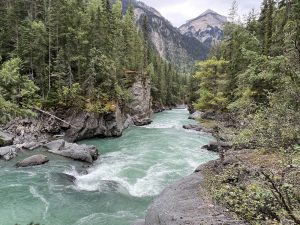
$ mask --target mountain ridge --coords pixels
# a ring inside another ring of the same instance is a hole
[[[219,42],[223,39],[224,35],[223,27],[227,21],[227,17],[224,16],[210,9],[208,9],[197,17],[194,18],[189,20],[178,28],[182,34],[190,37],[194,37],[198,39],[201,43],[205,44],[207,48],[211,48],[211,47]]]
[[[189,20],[178,28],[176,27],[157,10],[142,1],[130,0],[122,0],[124,14],[131,3],[133,5],[136,18],[136,22],[140,30],[144,24],[145,15],[147,16],[149,32],[149,37],[152,44],[158,53],[164,58],[173,64],[181,68],[189,68],[192,63],[196,60],[205,60],[211,47],[223,39],[224,35],[223,30],[223,26],[227,20],[226,17],[219,14],[212,9],[208,9],[195,18]]]

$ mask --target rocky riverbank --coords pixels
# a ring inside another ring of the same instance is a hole
[[[200,167],[192,174],[186,177],[163,190],[163,191],[153,202],[148,209],[144,220],[137,221],[134,225],[181,225],[185,224],[196,225],[202,224],[203,225],[219,225],[223,224],[238,225],[246,224],[243,221],[236,219],[234,214],[230,213],[226,208],[215,203],[211,198],[204,185],[204,178],[202,171],[205,167],[209,167],[211,163]]]
[[[136,221],[135,225],[180,225],[184,224],[197,225],[201,224],[206,225],[219,225],[223,224],[234,225],[241,225],[246,224],[244,221],[237,219],[236,215],[214,201],[206,186],[206,181],[209,175],[205,171],[212,170],[210,169],[220,162],[217,160],[198,167],[193,174],[186,177],[163,190],[159,196],[152,202],[146,213],[145,220]],[[224,140],[224,135],[221,134],[223,141],[217,142],[210,142],[209,144],[201,147],[210,151],[218,152],[219,148],[230,149],[232,145]],[[200,132],[210,133],[210,134],[214,135],[214,130],[213,126],[207,126],[204,124],[189,124],[187,125],[183,125],[183,128]],[[189,117],[189,119],[198,120],[212,116],[211,114],[197,111],[192,111],[192,113]]]
[[[122,135],[123,130],[132,125],[137,125],[139,126],[151,123],[150,117],[152,116],[151,90],[150,78],[137,74],[135,77],[135,81],[128,90],[131,94],[132,98],[130,103],[125,104],[120,102],[116,103],[114,111],[107,113],[97,113],[87,112],[81,109],[75,108],[54,110],[47,112],[40,111],[37,118],[29,119],[17,119],[8,123],[0,128],[0,145],[19,144],[27,142],[36,142],[52,140],[62,136],[67,142],[72,142],[95,137],[117,137]]]

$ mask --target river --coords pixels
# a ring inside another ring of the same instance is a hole
[[[0,215],[0,225],[26,225],[32,221],[46,225],[130,225],[134,221],[144,217],[147,208],[155,196],[159,194],[166,186],[183,177],[193,172],[196,167],[201,164],[217,158],[216,154],[201,149],[202,145],[206,144],[213,138],[209,135],[202,133],[184,130],[181,125],[195,122],[187,119],[188,115],[187,110],[178,109],[161,113],[154,115],[153,123],[144,127],[133,127],[126,130],[121,138],[94,139],[82,141],[81,143],[92,144],[98,147],[101,154],[100,159],[85,173],[84,164],[47,153],[42,149],[32,152],[28,152],[9,162],[0,162],[0,200],[1,204]],[[15,162],[38,152],[42,152],[50,158],[50,162],[42,166],[18,169],[13,166]],[[61,171],[75,176],[77,180],[75,184],[60,176]]]

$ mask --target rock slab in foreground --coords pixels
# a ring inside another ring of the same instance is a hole
[[[166,188],[154,201],[149,208],[146,215],[145,222],[138,221],[136,224],[143,225],[186,225],[184,224],[193,225],[219,225],[223,224],[238,225],[243,225],[243,221],[237,221],[232,217],[225,214],[224,210],[212,204],[210,200],[206,196],[201,185],[203,178],[200,173],[195,173]]]
[[[17,167],[25,167],[41,165],[46,163],[50,160],[47,157],[41,154],[37,155],[34,155],[25,159],[21,161],[16,164]]]
[[[95,146],[82,144],[84,145],[80,145],[73,143],[68,143],[61,139],[62,140],[56,140],[46,144],[46,145],[43,146],[48,149],[49,152],[66,157],[76,160],[82,161],[86,162],[91,163],[98,158],[98,151]]]

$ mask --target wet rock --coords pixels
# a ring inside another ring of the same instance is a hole
[[[219,151],[218,149],[218,145],[220,145],[220,147],[226,150],[230,149],[232,146],[232,144],[226,142],[220,141],[220,143],[216,142],[211,142],[207,145],[205,145],[201,148],[204,149],[205,149],[209,151],[217,152]]]
[[[57,151],[62,150],[65,146],[65,141],[62,139],[58,139],[60,140],[55,140],[44,145],[44,147],[48,149],[53,151]]]
[[[134,125],[134,123],[131,116],[129,115],[127,115],[127,118],[124,123],[124,129],[128,129],[127,128]]]
[[[13,144],[14,136],[5,132],[4,132],[0,130],[0,147],[4,146],[8,146]]]
[[[57,140],[44,145],[45,148],[47,148],[49,152],[66,157],[76,160],[82,161],[86,162],[91,163],[98,158],[98,151],[95,146],[82,144],[84,145],[77,145],[79,144],[65,142],[64,140]]]
[[[245,224],[241,221],[238,221],[229,215],[225,215],[224,209],[215,207],[210,200],[204,193],[206,193],[201,186],[203,179],[201,173],[195,173],[177,182],[163,190],[163,191],[151,204],[147,211],[145,219],[145,225],[182,225],[186,224],[195,225],[201,224],[210,225],[228,224],[235,225],[240,225]]]
[[[201,165],[197,167],[194,171],[194,173],[198,173],[203,171],[203,165]]]
[[[197,120],[197,119],[201,119],[201,117],[203,114],[204,113],[200,111],[196,111],[188,117],[188,119]]]
[[[187,125],[183,125],[184,130],[185,129],[198,131],[202,131],[204,129],[203,126],[199,125],[194,125],[191,124]]]
[[[50,160],[45,156],[40,154],[38,155],[34,155],[25,159],[21,161],[16,164],[17,167],[25,167],[41,165],[46,163]]]
[[[153,110],[154,112],[155,113],[159,113],[165,111],[165,109],[163,108],[157,108]]]
[[[193,104],[188,104],[187,108],[188,108],[189,113],[192,114],[196,111],[194,108]]]
[[[101,114],[91,113],[85,112],[81,110],[69,110],[67,113],[67,119],[66,119],[69,123],[73,125],[71,128],[66,131],[64,139],[69,142],[73,142],[89,138],[98,137],[118,137],[122,135],[123,128],[123,118],[122,113],[118,105],[116,105],[116,111],[106,114]]]
[[[20,149],[15,145],[13,145],[11,146],[1,147],[0,150],[0,159],[4,159],[4,160],[8,161],[16,157],[17,156]]]
[[[139,126],[144,126],[152,123],[152,120],[150,118],[146,118],[140,119],[136,117],[133,118],[134,125]]]
[[[200,131],[203,132],[209,133],[213,132],[211,130],[206,128],[199,124],[193,125],[195,124],[190,124],[188,125],[183,125],[183,128],[189,130],[199,131],[200,133]]]
[[[74,183],[76,180],[77,179],[73,176],[68,174],[62,173],[56,173],[57,176],[63,180],[64,180]]]
[[[17,145],[19,147],[17,148],[28,150],[33,150],[38,148],[42,146],[43,145],[39,142],[27,142],[29,143],[25,143]]]

